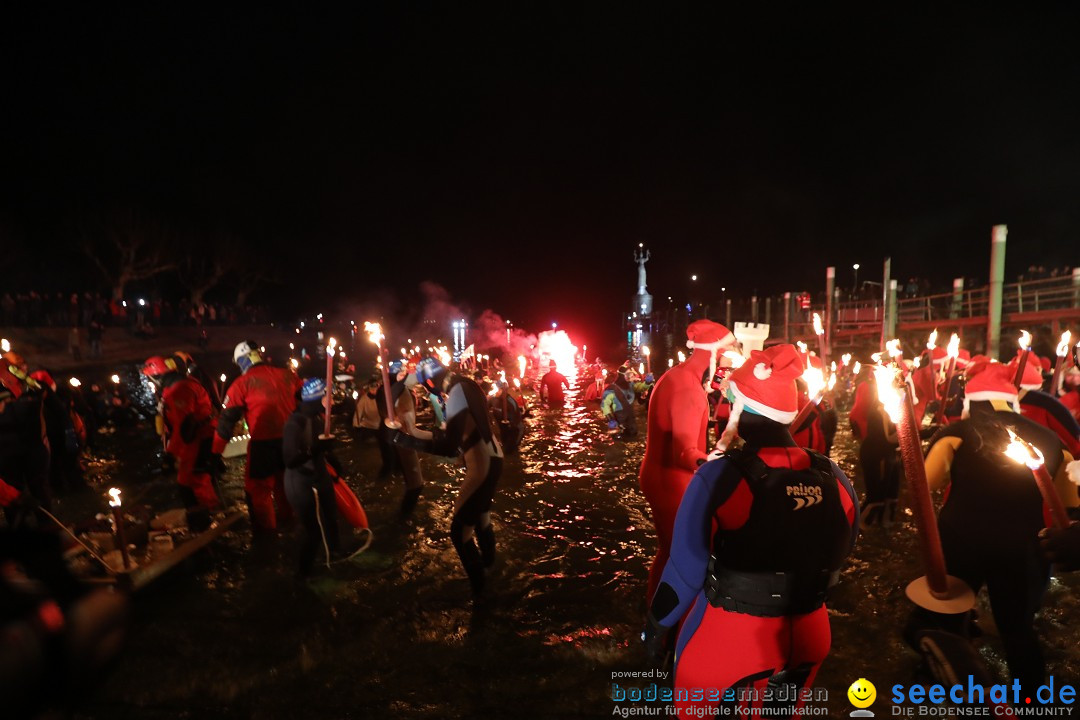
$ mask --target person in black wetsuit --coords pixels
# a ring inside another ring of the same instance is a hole
[[[539,396],[542,401],[546,400],[549,405],[556,407],[562,406],[565,402],[564,388],[569,389],[569,383],[566,377],[558,372],[556,362],[552,359],[549,363],[549,370],[540,380]]]
[[[877,393],[877,384],[871,368],[867,367],[862,374],[864,378],[856,388],[854,404],[850,413],[850,420],[853,436],[860,442],[859,459],[866,491],[866,495],[861,521],[864,526],[881,525],[890,526],[895,519],[901,469],[897,457],[898,440],[895,427],[882,406]]]
[[[283,428],[282,450],[286,468],[284,478],[285,493],[292,508],[303,524],[304,534],[299,556],[298,577],[305,577],[311,573],[315,559],[323,544],[332,555],[338,555],[341,547],[337,521],[337,509],[332,477],[327,469],[328,462],[340,477],[344,470],[330,451],[328,440],[319,437],[325,410],[323,401],[326,391],[325,381],[320,378],[307,378],[300,389],[297,409],[287,418]]]
[[[415,384],[415,376],[408,373],[406,360],[396,360],[389,363],[388,367],[395,417],[404,432],[413,435],[416,428],[416,413],[415,400],[410,388]],[[416,450],[399,446],[391,449],[396,453],[397,464],[405,478],[405,491],[400,507],[400,515],[406,518],[415,508],[421,495],[424,484],[420,463]],[[384,392],[378,392],[375,399],[381,420],[385,423],[388,417]]]
[[[937,519],[948,572],[966,582],[975,591],[986,585],[996,626],[1004,646],[1010,673],[1031,696],[1044,679],[1045,667],[1041,647],[1032,623],[1050,579],[1050,565],[1038,547],[1038,534],[1046,526],[1044,501],[1029,469],[1003,455],[1010,440],[1008,428],[1040,450],[1066,508],[1078,506],[1076,488],[1067,480],[1066,465],[1071,458],[1054,432],[1017,413],[1017,392],[1013,382],[1014,370],[1003,364],[990,364],[966,383],[965,419],[941,429],[932,440],[926,460],[927,480],[932,490],[949,485],[949,493]],[[909,634],[917,634],[920,627],[939,626],[962,635],[966,615],[942,616],[917,611],[909,624]]]
[[[423,452],[451,457],[462,455],[465,465],[465,477],[455,500],[450,535],[475,595],[481,593],[485,584],[485,571],[495,563],[496,539],[490,513],[503,461],[502,447],[492,430],[491,419],[485,395],[475,381],[450,371],[434,358],[425,358],[416,367],[416,378],[432,395],[446,395],[446,427],[429,432],[416,429],[410,434],[397,429],[391,437],[395,445],[412,448]]]
[[[505,452],[512,452],[516,451],[524,434],[525,427],[524,420],[524,413],[517,400],[510,391],[508,383],[504,380],[498,380],[496,386],[499,390],[493,395],[489,395],[489,404],[493,418],[499,427],[500,437]]]

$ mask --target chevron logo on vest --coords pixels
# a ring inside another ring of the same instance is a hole
[[[815,485],[807,485],[800,483],[799,484],[787,486],[787,495],[794,498],[795,504],[795,511],[818,504],[823,501],[823,496],[822,487]]]

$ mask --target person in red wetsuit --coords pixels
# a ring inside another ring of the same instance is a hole
[[[1080,421],[1080,368],[1074,365],[1067,370],[1063,375],[1062,388],[1063,393],[1059,399],[1062,404],[1079,423]]]
[[[211,473],[211,448],[213,433],[211,402],[206,391],[199,383],[183,374],[173,358],[154,356],[147,360],[142,369],[143,374],[151,379],[160,392],[158,412],[164,430],[165,451],[175,458],[180,495],[188,512],[189,525],[195,530],[205,529],[209,522],[209,514],[219,508],[220,504]]]
[[[293,514],[284,492],[284,465],[282,443],[284,423],[296,407],[296,398],[302,382],[295,372],[266,363],[257,344],[252,341],[238,343],[234,351],[234,362],[240,367],[242,375],[231,384],[226,394],[213,443],[213,454],[220,455],[231,437],[236,423],[245,416],[250,434],[245,473],[245,486],[253,525],[256,530],[271,531],[292,520]]]
[[[921,427],[925,413],[934,411],[937,406],[939,375],[948,359],[947,349],[936,345],[934,348],[923,353],[921,363],[912,374],[912,379],[915,391],[915,411],[916,425]]]
[[[1080,423],[1060,400],[1041,390],[1043,383],[1042,367],[1036,357],[1031,357],[1025,365],[1018,395],[1021,415],[1053,431],[1073,457],[1080,457]],[[1021,351],[1007,366],[1014,374],[1017,370]]]
[[[744,444],[699,468],[686,491],[678,511],[669,558],[651,605],[643,638],[653,660],[661,656],[678,621],[689,611],[679,631],[675,651],[674,705],[680,717],[699,717],[706,713],[731,714],[735,708],[721,709],[726,688],[734,690],[736,705],[739,690],[753,688],[762,696],[766,687],[810,687],[832,643],[825,597],[857,535],[858,502],[844,472],[824,456],[796,447],[787,427],[797,414],[796,378],[803,372],[802,359],[792,345],[781,345],[753,353],[744,365],[731,375],[729,386],[737,432]],[[786,700],[768,714],[778,716],[796,711],[797,703]],[[704,698],[695,699],[695,689],[704,689]],[[710,697],[709,689],[719,689],[719,696]]]
[[[647,417],[647,442],[639,477],[641,489],[649,503],[657,536],[657,552],[649,573],[648,598],[654,593],[667,560],[676,513],[684,491],[697,468],[706,459],[709,410],[705,382],[714,378],[719,353],[734,346],[735,337],[725,326],[703,318],[687,327],[688,347],[694,350],[687,360],[663,374],[652,390]]]

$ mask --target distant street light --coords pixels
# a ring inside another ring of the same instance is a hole
[[[697,275],[695,274],[691,276],[691,280],[694,281],[698,280],[697,279]]]
[[[854,271],[854,289],[856,293],[858,289],[858,271],[860,267],[860,263],[854,263],[852,267]]]

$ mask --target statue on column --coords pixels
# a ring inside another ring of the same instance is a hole
[[[649,250],[643,249],[639,243],[639,248],[634,251],[634,259],[638,266],[638,295],[647,295],[646,286],[646,276],[645,263],[651,258]]]

